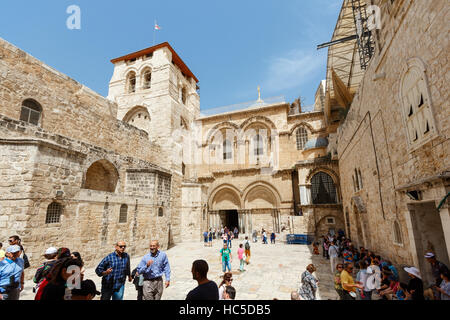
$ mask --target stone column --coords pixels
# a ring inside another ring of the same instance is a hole
[[[441,218],[442,227],[444,235],[446,248],[447,248],[447,253],[450,260],[450,210],[449,202],[450,197],[445,201],[447,202],[443,203],[439,209],[440,218]],[[438,207],[439,203],[437,203]]]

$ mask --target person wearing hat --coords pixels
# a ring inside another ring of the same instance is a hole
[[[34,277],[33,278],[33,282],[37,284],[36,285],[33,291],[33,292],[37,292],[38,288],[57,260],[58,249],[54,247],[51,247],[46,250],[44,254],[44,258],[47,260],[41,264],[37,269]]]
[[[407,287],[407,292],[405,292],[407,297],[407,300],[425,300],[424,298],[422,277],[419,270],[417,268],[413,267],[406,267],[403,269],[407,272],[411,279],[410,280]]]
[[[96,295],[102,294],[98,291],[97,291],[95,283],[91,280],[83,280],[80,285],[80,289],[75,288],[71,290],[71,300],[92,300],[94,299]]]
[[[440,275],[444,272],[444,273],[447,272],[448,274],[449,270],[448,267],[444,264],[436,259],[436,257],[434,253],[429,252],[425,254],[425,259],[429,262],[432,270],[432,274],[435,280],[435,284],[438,288],[440,285],[442,280]]]
[[[24,261],[21,257],[20,259],[21,249],[19,245],[12,245],[7,248],[6,253],[6,258],[0,262],[0,300],[19,300],[20,293],[23,289],[24,281]]]

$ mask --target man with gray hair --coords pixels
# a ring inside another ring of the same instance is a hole
[[[164,288],[162,275],[165,275],[166,280],[165,285],[166,289],[170,284],[170,274],[171,272],[169,262],[166,253],[159,250],[160,246],[158,240],[152,240],[150,243],[150,252],[143,257],[137,268],[137,272],[144,277],[143,292],[143,296],[144,300],[160,300],[163,292],[163,288]]]

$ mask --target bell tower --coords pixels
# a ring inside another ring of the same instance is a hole
[[[200,98],[198,92],[198,80],[174,50],[169,43],[166,42],[111,60],[114,65],[114,71],[109,86],[108,98],[118,104],[117,118],[147,132],[150,140],[166,148],[172,147],[174,141],[172,141],[173,132],[181,128],[189,129],[194,120],[200,113]]]

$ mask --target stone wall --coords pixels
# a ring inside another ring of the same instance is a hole
[[[420,182],[442,173],[450,168],[449,144],[450,120],[448,90],[448,54],[449,50],[448,37],[448,1],[404,1],[396,2],[391,9],[382,12],[384,24],[380,36],[379,50],[371,61],[345,120],[341,125],[338,132],[338,150],[344,211],[348,212],[351,236],[361,245],[365,245],[396,263],[417,264],[415,256],[423,256],[423,252],[415,252],[413,231],[408,225],[409,214],[407,203],[411,201],[405,194],[401,187],[411,185],[413,189],[424,190],[424,201],[438,202],[448,191],[444,186],[431,193],[425,191],[431,187]],[[417,148],[409,146],[404,116],[402,113],[401,80],[411,59],[417,59],[423,62],[431,99],[431,106],[438,133],[432,140]],[[361,171],[363,185],[361,190],[355,190],[354,180],[355,168]],[[395,243],[393,225],[395,221],[399,223],[403,240],[402,243]],[[380,80],[374,81],[374,75],[383,75]]]
[[[165,161],[170,151],[150,142],[148,133],[116,119],[118,106],[64,75],[54,70],[0,38],[0,178],[0,238],[4,242],[10,235],[17,234],[21,237],[34,269],[41,262],[43,253],[48,246],[67,247],[80,252],[87,266],[94,266],[108,253],[114,251],[113,244],[119,240],[126,240],[131,255],[141,255],[147,252],[150,239],[159,239],[163,248],[180,240],[180,191],[181,179],[179,175],[172,175],[173,167]],[[19,120],[22,102],[30,97],[42,106],[41,118],[38,126]],[[63,208],[58,222],[47,222],[47,211],[51,203],[58,203]],[[120,207],[127,205],[127,214],[124,222],[119,222]]]

